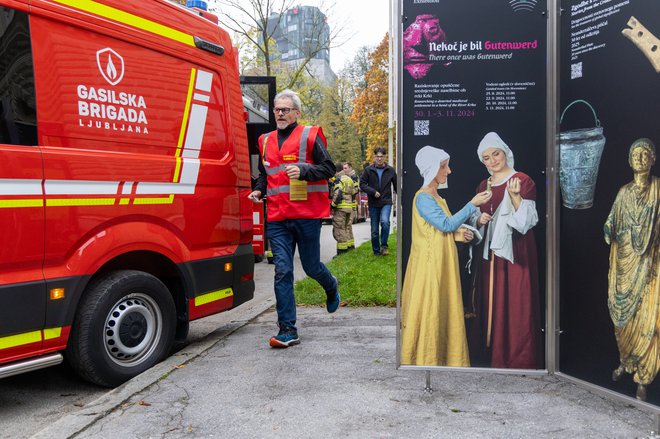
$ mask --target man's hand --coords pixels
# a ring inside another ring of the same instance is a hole
[[[381,195],[380,192],[379,193],[378,191],[374,194],[375,198],[380,198]]]
[[[297,166],[293,165],[289,165],[285,167],[285,173],[286,171],[288,177],[293,180],[293,179],[298,180],[300,179],[300,168]]]
[[[254,202],[257,203],[261,202],[261,198],[262,194],[261,191],[257,190],[256,190],[252,192],[248,195],[248,197],[249,199]]]

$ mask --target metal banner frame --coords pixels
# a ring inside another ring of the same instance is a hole
[[[547,223],[545,242],[547,252],[545,286],[546,290],[545,339],[545,369],[538,370],[518,369],[501,369],[477,367],[413,366],[401,364],[401,293],[403,281],[403,264],[402,245],[404,220],[402,215],[397,215],[397,303],[396,362],[400,370],[425,371],[425,391],[432,392],[430,373],[434,371],[447,371],[469,373],[483,373],[524,375],[545,375],[550,374],[606,397],[619,400],[647,411],[655,416],[656,431],[660,431],[660,407],[636,399],[574,377],[561,371],[559,358],[560,346],[560,273],[559,269],[560,235],[559,145],[557,140],[559,134],[560,48],[560,18],[562,10],[560,0],[547,0],[547,48],[546,117],[546,143]],[[397,164],[396,169],[399,179],[398,193],[401,194],[404,185],[403,152],[404,146],[403,131],[410,128],[403,125],[403,106],[397,101],[396,126]],[[391,10],[391,32],[397,44],[402,41],[403,0],[395,0]],[[395,73],[394,83],[399,100],[403,100],[403,52],[400,45],[392,61],[395,67],[391,70]],[[402,196],[398,196],[396,202],[397,212],[402,212]]]

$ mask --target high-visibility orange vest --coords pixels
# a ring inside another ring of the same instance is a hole
[[[262,153],[262,158],[267,177],[267,221],[280,221],[288,219],[318,219],[328,217],[330,213],[330,205],[328,197],[328,180],[306,181],[307,200],[291,200],[291,182],[285,171],[286,165],[307,164],[313,164],[312,152],[315,141],[318,135],[326,143],[321,127],[297,125],[281,147],[279,147],[277,131],[272,131],[259,137],[259,146]]]

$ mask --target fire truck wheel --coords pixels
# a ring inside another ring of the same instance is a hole
[[[167,287],[157,278],[144,272],[126,270],[113,272],[91,282],[78,308],[67,348],[67,359],[74,369],[86,380],[103,386],[114,387],[143,372],[165,357],[170,351],[174,338],[176,322],[176,313],[173,299]]]

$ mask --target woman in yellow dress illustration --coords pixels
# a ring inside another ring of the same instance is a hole
[[[461,227],[476,210],[478,206],[488,201],[491,195],[488,191],[480,192],[458,212],[452,216],[445,200],[437,192],[440,187],[446,187],[448,175],[452,172],[449,166],[449,154],[440,149],[425,145],[417,154],[415,162],[424,181],[423,185],[416,194],[413,203],[411,249],[402,290],[401,303],[402,311],[401,334],[401,363],[405,365],[466,367],[470,365],[465,327],[457,249],[454,240],[471,241],[474,236],[472,231]]]

